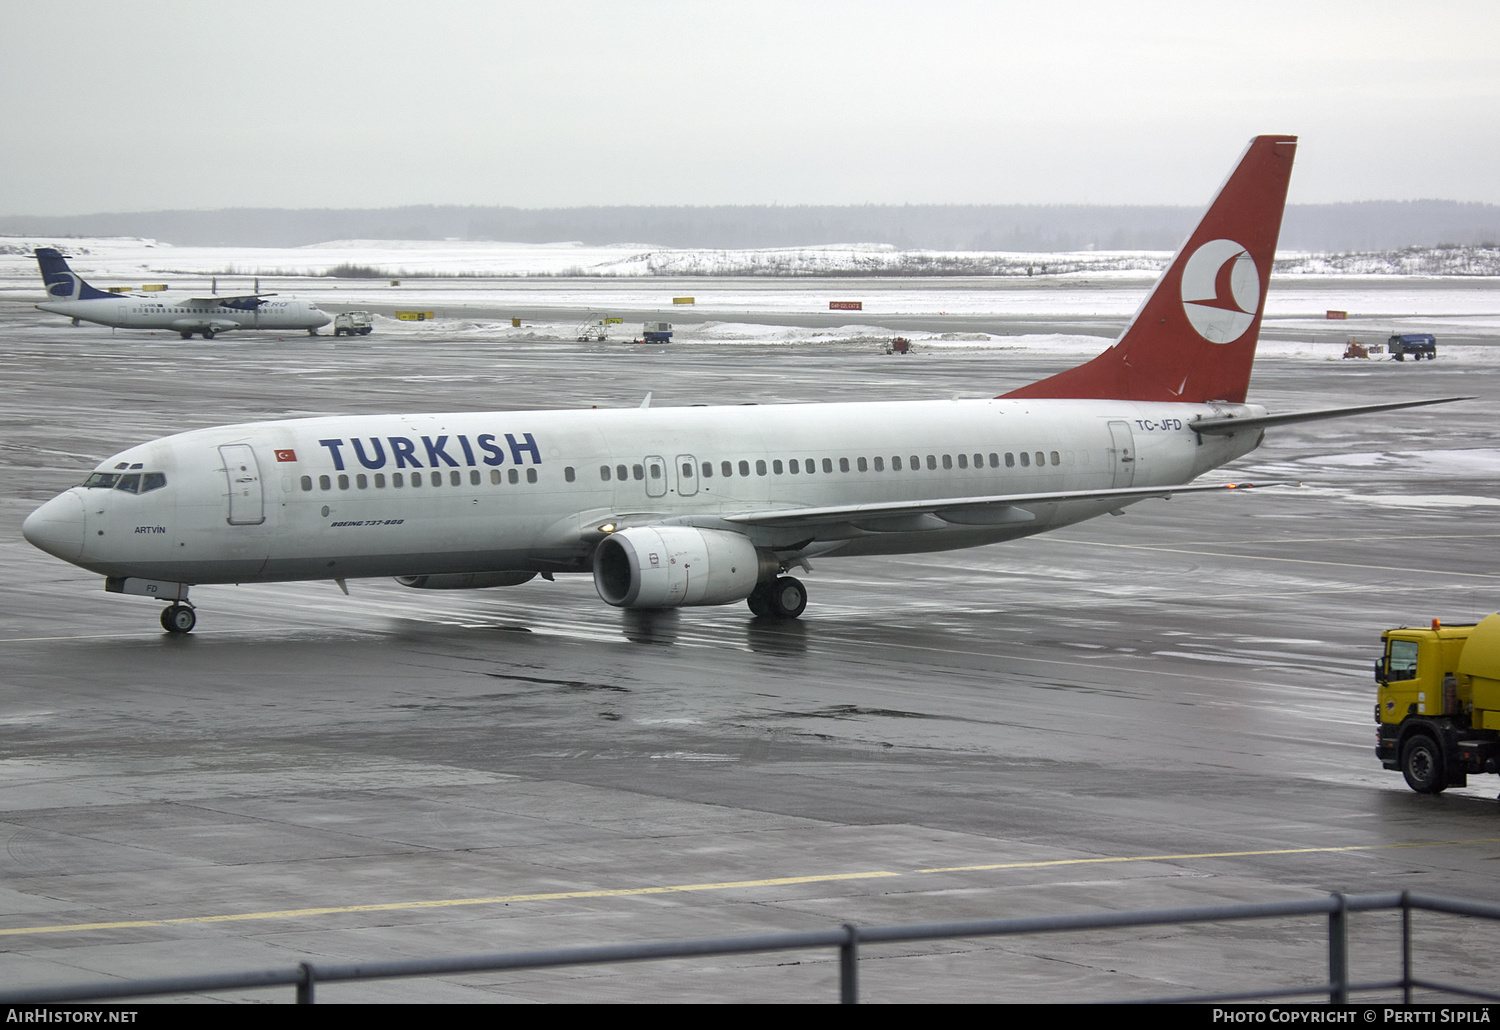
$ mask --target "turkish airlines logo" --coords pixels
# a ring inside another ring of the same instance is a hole
[[[1207,341],[1218,344],[1229,343],[1241,337],[1253,322],[1260,299],[1259,275],[1255,264],[1245,247],[1232,240],[1216,239],[1203,244],[1190,256],[1183,269],[1181,280],[1181,291],[1184,310],[1194,329]]]

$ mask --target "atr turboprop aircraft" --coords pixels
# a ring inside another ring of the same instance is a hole
[[[41,505],[23,524],[31,544],[105,578],[105,590],[168,600],[160,621],[168,633],[188,633],[197,621],[188,588],[196,584],[391,577],[410,587],[434,589],[507,586],[558,573],[591,573],[600,598],[616,607],[656,609],[747,601],[755,616],[794,618],[806,607],[806,589],[786,572],[825,557],[940,551],[1016,539],[1117,511],[1138,500],[1229,486],[1189,485],[1192,480],[1255,449],[1267,427],[1437,402],[1432,400],[1272,415],[1245,400],[1295,148],[1295,136],[1255,138],[1185,244],[1114,346],[1090,362],[995,399],[326,417],[252,423],[184,432],[130,448],[103,461],[84,482]]]
[[[306,330],[313,335],[332,318],[310,302],[291,297],[277,298],[277,294],[251,294],[235,296],[180,297],[163,293],[133,296],[110,293],[93,287],[71,269],[59,251],[51,247],[34,250],[49,297],[47,302],[35,305],[38,309],[71,317],[75,322],[86,321],[117,328],[166,329],[178,332],[184,340],[199,332],[206,339],[213,339],[217,333],[245,329],[280,330]]]

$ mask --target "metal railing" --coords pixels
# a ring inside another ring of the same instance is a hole
[[[0,989],[0,1004],[29,1004],[95,1001],[281,986],[295,987],[297,1003],[313,1003],[316,984],[431,976],[832,948],[839,952],[840,1002],[857,1003],[859,948],[864,945],[931,940],[1025,935],[1152,926],[1235,922],[1316,915],[1327,916],[1328,976],[1327,983],[1203,995],[1129,1000],[1153,1003],[1223,1003],[1301,997],[1326,997],[1331,1004],[1348,1004],[1352,992],[1399,991],[1407,1005],[1417,989],[1486,1001],[1500,1001],[1500,993],[1416,977],[1412,953],[1412,912],[1421,911],[1500,921],[1500,905],[1403,892],[1359,895],[1334,894],[1322,899],[1133,912],[869,927],[848,924],[828,930],[683,941],[573,948],[441,958],[340,964],[307,962],[277,969],[139,980],[122,980],[40,988]],[[1402,976],[1395,980],[1358,982],[1349,979],[1349,913],[1400,910]],[[1476,975],[1489,982],[1493,974],[1476,956]]]

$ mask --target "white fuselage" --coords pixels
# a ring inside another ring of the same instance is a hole
[[[91,480],[109,485],[75,487],[44,505],[27,522],[27,536],[52,553],[106,576],[199,583],[426,575],[510,570],[587,572],[596,545],[610,529],[641,525],[684,525],[740,531],[764,551],[802,556],[902,553],[960,548],[1034,534],[1117,510],[1126,500],[1104,498],[1027,505],[1026,520],[968,526],[927,516],[842,517],[810,525],[731,524],[738,513],[857,504],[1182,484],[1255,448],[1262,434],[1200,435],[1187,427],[1191,418],[1265,413],[1259,406],[1118,401],[989,400],[323,417],[200,429],[131,447],[102,463]]]
[[[101,298],[48,301],[35,305],[41,310],[116,328],[165,329],[184,333],[208,331],[215,333],[243,329],[282,330],[312,330],[328,324],[332,318],[310,302],[294,298],[173,298],[163,294],[122,295]]]

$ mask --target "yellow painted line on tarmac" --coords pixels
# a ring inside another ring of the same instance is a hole
[[[0,929],[0,937],[34,934],[294,918],[334,914],[413,910],[540,901],[620,897],[842,881],[899,876],[903,874],[887,871],[866,871],[849,873],[649,887],[539,893],[294,909],[175,918],[73,924]]]
[[[553,892],[306,908],[158,919],[66,924],[0,929],[0,937],[42,934],[298,918],[341,914],[404,911],[529,902],[640,896],[862,880],[920,874],[1042,868],[1099,864],[1348,852],[1486,844],[1500,844],[1500,837],[1478,839],[1328,847],[1297,848],[1134,856],[1115,856],[1027,861],[917,869],[905,874],[893,871],[874,871],[646,887]]]
[[[1478,839],[1347,846],[1299,848],[1133,856],[1118,856],[1029,861],[917,869],[917,873],[933,873],[1052,867],[1078,865],[1261,856],[1369,851],[1403,848],[1418,848],[1500,843],[1500,838],[1482,838]]]

